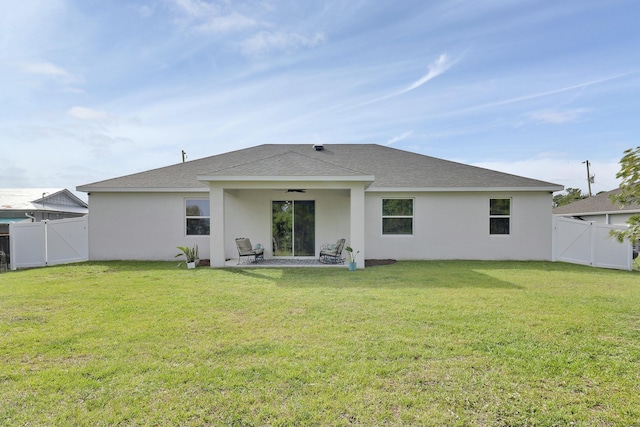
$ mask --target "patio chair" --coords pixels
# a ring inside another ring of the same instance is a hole
[[[341,258],[341,254],[345,245],[345,239],[343,238],[337,241],[336,244],[326,244],[322,245],[320,252],[319,261],[326,264],[344,264],[344,258]]]
[[[258,246],[254,248],[249,238],[237,238],[235,239],[239,255],[238,265],[243,257],[247,257],[247,262],[249,259],[248,257],[253,257],[253,262],[257,262],[259,260],[264,260],[264,249]]]

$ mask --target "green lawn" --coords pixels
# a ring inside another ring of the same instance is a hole
[[[326,425],[595,426],[640,425],[640,274],[545,262],[451,262],[405,262],[350,272],[343,268],[209,269],[186,270],[173,263],[83,263],[0,274],[0,425],[196,425]]]

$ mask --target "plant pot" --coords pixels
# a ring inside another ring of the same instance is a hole
[[[350,271],[355,271],[357,268],[357,263],[355,262],[349,262],[349,266],[348,267]]]
[[[196,268],[196,263],[195,261],[193,262],[187,262],[187,267],[188,269],[192,269]]]

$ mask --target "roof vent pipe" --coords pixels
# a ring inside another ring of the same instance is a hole
[[[324,148],[323,144],[315,144],[314,143],[313,148],[315,151],[319,151],[324,150]]]

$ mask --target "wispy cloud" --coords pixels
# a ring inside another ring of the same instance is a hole
[[[394,137],[386,141],[385,146],[389,146],[406,139],[412,136],[413,135],[413,131],[409,131]]]
[[[602,83],[636,74],[640,71],[633,71],[625,73],[619,74],[599,79],[585,82],[560,88],[552,90],[516,97],[471,107],[456,111],[456,113],[460,113],[474,111],[507,105],[511,104],[535,99],[557,94],[577,89],[582,89],[586,87]]]
[[[207,2],[200,0],[173,0],[173,3],[181,10],[190,17],[197,19],[205,19],[208,17],[217,13],[217,7],[213,3]]]
[[[204,22],[197,26],[197,30],[204,32],[227,32],[238,31],[253,27],[256,25],[256,21],[246,16],[236,12],[231,13],[223,16],[213,16],[209,18]]]
[[[382,96],[366,102],[357,105],[356,108],[368,105],[382,101],[407,93],[416,89],[422,86],[429,81],[442,74],[448,70],[456,62],[451,60],[447,54],[443,52],[435,61],[428,65],[428,72],[420,78],[405,88],[402,89],[387,95]]]
[[[565,154],[560,157],[543,155],[533,158],[529,158],[512,161],[502,161],[470,162],[475,166],[496,170],[512,174],[544,180],[562,185],[566,188],[580,188],[586,192],[588,186],[586,178],[585,166],[580,158],[574,158]],[[600,162],[592,166],[591,172],[596,174],[596,183],[592,187],[593,192],[606,191],[616,188],[619,180],[614,178],[619,166],[616,162]]]
[[[584,114],[590,111],[590,109],[582,108],[577,109],[565,110],[562,111],[556,110],[542,110],[531,113],[530,118],[536,121],[555,124],[569,123],[578,121]]]
[[[442,74],[450,68],[454,63],[448,56],[446,53],[443,53],[431,64],[428,67],[428,72],[423,76],[408,87],[392,95],[393,96],[403,94],[418,88],[434,78]]]
[[[193,25],[196,30],[204,32],[224,32],[241,31],[256,25],[257,23],[254,19],[225,7],[219,3],[200,0],[173,0],[173,2],[186,17],[188,25]]]
[[[76,106],[71,108],[66,112],[69,116],[79,120],[88,121],[102,121],[111,119],[111,117],[106,111],[90,109],[90,108],[80,106]]]
[[[322,44],[326,41],[326,36],[322,33],[316,33],[310,36],[306,36],[295,33],[289,33],[282,31],[274,32],[262,31],[254,36],[246,40],[241,44],[243,52],[250,55],[260,55],[274,50],[287,51],[296,50],[300,48],[310,48]]]
[[[63,68],[47,61],[28,61],[16,63],[16,66],[25,73],[61,79],[66,82],[73,83],[79,83],[83,80],[79,77],[74,75]]]
[[[155,11],[153,7],[149,5],[141,5],[135,6],[135,5],[131,7],[140,14],[141,17],[148,18],[154,15]]]

